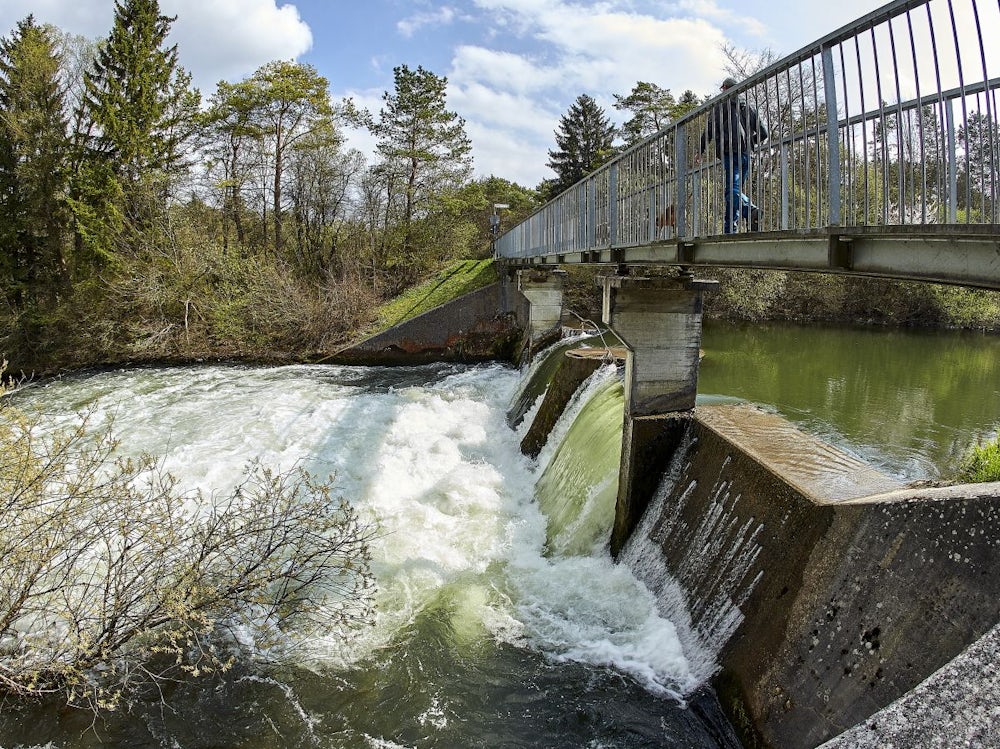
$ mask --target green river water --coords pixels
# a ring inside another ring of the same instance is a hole
[[[705,327],[699,385],[700,399],[741,398],[776,411],[800,427],[858,455],[904,480],[952,478],[970,445],[995,435],[1000,424],[1000,337],[968,332],[830,328],[768,324],[732,326],[708,321]]]

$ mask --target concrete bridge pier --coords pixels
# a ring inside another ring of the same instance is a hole
[[[528,318],[525,326],[527,335],[525,356],[529,356],[548,339],[560,333],[566,272],[561,270],[534,269],[516,271],[517,289],[528,301]]]
[[[656,482],[683,436],[685,423],[695,405],[702,333],[703,294],[717,289],[719,282],[698,280],[687,274],[677,278],[645,278],[622,276],[603,277],[603,319],[627,346],[623,443],[616,514],[611,543],[611,553],[616,556],[638,524],[656,489]]]

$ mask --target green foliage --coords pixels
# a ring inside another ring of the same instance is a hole
[[[379,308],[378,319],[381,329],[385,329],[437,307],[460,296],[497,281],[497,272],[492,260],[466,260],[451,265],[426,282],[412,287],[395,299]]]
[[[948,325],[967,329],[1000,330],[1000,296],[997,292],[953,286],[933,285],[930,289],[936,306],[940,311],[941,316]]]
[[[548,165],[557,175],[555,180],[547,185],[548,197],[553,197],[568,188],[614,156],[613,142],[615,129],[602,108],[588,94],[581,94],[562,117],[555,133],[556,149],[548,152],[549,158]]]
[[[66,199],[68,148],[62,86],[59,81],[61,61],[52,29],[38,25],[29,16],[18,24],[11,37],[0,41],[0,294],[14,306],[33,305],[53,297],[65,283],[64,240],[68,226]]]
[[[712,313],[733,319],[754,320],[765,320],[772,314],[773,306],[782,296],[788,273],[758,270],[728,270],[722,269],[712,274],[720,281],[719,293],[710,295],[706,303],[706,309]]]
[[[259,68],[249,80],[233,85],[220,85],[215,101],[216,123],[229,138],[229,149],[237,149],[240,140],[249,137],[254,147],[252,154],[257,159],[240,165],[238,152],[230,150],[231,185],[242,185],[248,178],[243,169],[259,169],[259,159],[270,161],[272,180],[271,188],[274,249],[279,254],[283,247],[284,187],[293,149],[304,146],[309,138],[318,143],[338,145],[341,140],[332,123],[333,111],[329,100],[328,83],[311,65],[276,60]],[[233,194],[234,207],[241,203],[239,192]]]
[[[399,246],[391,250],[404,266],[420,267],[420,254],[433,251],[435,238],[421,224],[421,218],[440,206],[440,199],[461,187],[471,174],[471,143],[466,135],[464,119],[446,108],[446,79],[418,66],[415,71],[404,65],[394,68],[394,90],[383,95],[384,106],[376,119],[366,112],[363,116],[376,140],[381,161],[377,168],[381,190],[385,196],[385,213],[399,221]]]
[[[621,132],[626,148],[663,129],[695,107],[699,105],[696,95],[691,90],[685,91],[679,102],[669,89],[664,89],[653,83],[638,81],[628,95],[614,94],[614,108],[621,111],[629,112],[633,115],[622,125]]]
[[[158,0],[116,0],[114,26],[84,77],[83,119],[79,136],[83,149],[74,186],[74,212],[81,222],[80,232],[94,257],[135,250],[135,245],[141,243],[142,232],[165,212],[172,179],[185,165],[186,149],[195,131],[200,95],[190,88],[190,76],[178,66],[176,46],[164,47],[173,19],[160,14]]]
[[[1000,330],[1000,296],[997,292],[925,283],[824,274],[753,270],[718,269],[709,274],[720,281],[720,292],[706,297],[706,313],[712,316],[738,320],[787,320],[803,322],[836,321],[850,323]]]
[[[961,481],[972,483],[993,482],[1000,481],[1000,436],[983,444],[978,444],[973,446],[961,464],[959,477]]]
[[[199,99],[189,89],[190,78],[178,65],[176,46],[164,47],[171,25],[175,19],[160,14],[158,0],[116,0],[114,25],[105,43],[100,47],[92,68],[85,76],[85,107],[97,134],[90,144],[91,148],[114,165],[115,174],[127,184],[134,184],[151,171],[168,171],[177,166],[183,154],[184,143],[190,135]]]
[[[332,497],[332,487],[300,470],[279,474],[252,464],[243,483],[227,498],[180,492],[152,457],[116,458],[116,444],[107,431],[93,430],[86,415],[74,426],[55,432],[42,430],[43,416],[25,413],[0,399],[0,501],[4,517],[0,541],[0,692],[19,697],[58,696],[68,704],[98,711],[121,708],[137,690],[160,687],[168,681],[228,670],[238,657],[254,657],[267,647],[271,657],[280,657],[280,645],[295,645],[296,633],[315,628],[346,633],[371,621],[374,589],[367,548],[371,533],[347,502]]]

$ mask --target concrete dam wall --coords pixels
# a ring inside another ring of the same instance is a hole
[[[657,419],[659,454],[642,458],[650,471],[637,479],[657,488],[617,560],[630,566],[657,596],[664,615],[677,623],[691,657],[718,663],[712,682],[746,746],[813,748],[853,727],[908,693],[1000,622],[1000,503],[988,495],[998,487],[928,489],[905,487],[867,465],[803,433],[780,418],[746,406],[700,406],[690,412]],[[533,422],[547,424],[583,375],[578,362],[549,364],[552,379]]]
[[[678,285],[621,277],[605,280],[605,316],[620,338],[586,345],[626,346],[626,351],[607,349],[609,358],[624,359],[625,410],[619,490],[610,549],[653,590],[663,615],[676,623],[690,657],[704,664],[726,712],[747,747],[812,748],[836,737],[877,736],[866,746],[911,746],[904,732],[880,732],[882,727],[908,721],[881,718],[879,711],[896,702],[911,715],[953,713],[955,689],[938,694],[924,681],[941,669],[961,683],[963,651],[996,652],[1000,634],[988,639],[1000,620],[1000,484],[934,487],[906,486],[774,416],[746,406],[695,406],[702,287],[688,279]],[[479,293],[363,344],[350,353],[362,359],[401,363],[423,358],[488,358],[502,340],[506,352],[531,352],[559,330],[559,275],[531,272]],[[568,357],[563,346],[535,368],[527,387],[508,415],[512,427],[524,420],[522,452],[536,456],[581,384],[597,366],[596,356]],[[947,746],[954,724],[939,720],[923,728],[922,738]],[[974,744],[1000,746],[1000,720],[989,722]],[[668,390],[672,413],[656,406]],[[663,371],[681,373],[664,386]]]
[[[915,498],[867,502],[817,503],[701,420],[685,419],[685,437],[637,531],[620,558],[656,584],[665,569],[682,587],[695,632],[717,655],[721,670],[715,681],[725,709],[741,730],[746,743],[780,747],[814,747],[860,722],[910,690],[990,630],[1000,618],[1000,580],[997,576],[1000,508],[996,500]]]

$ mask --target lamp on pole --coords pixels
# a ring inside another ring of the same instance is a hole
[[[496,240],[500,232],[500,218],[499,211],[502,209],[508,209],[510,204],[502,203],[493,203],[493,212],[490,216],[490,224],[491,248],[494,258],[496,254],[495,249]]]

